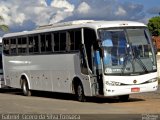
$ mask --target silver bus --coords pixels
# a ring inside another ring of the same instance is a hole
[[[42,26],[32,31],[28,31],[15,33],[10,33],[3,36],[3,62],[5,85],[16,88],[21,88],[26,96],[31,95],[31,90],[49,91],[75,94],[75,95],[79,101],[85,101],[87,96],[105,97],[110,96],[116,96],[123,101],[127,101],[129,97],[129,94],[156,91],[158,87],[156,57],[150,35],[146,25],[138,22],[124,21],[104,21],[83,20],[73,21]]]

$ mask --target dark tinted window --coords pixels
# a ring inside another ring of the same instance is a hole
[[[75,50],[79,50],[79,48],[81,44],[82,37],[81,36],[81,31],[79,30],[80,31],[75,31],[75,42],[74,40],[75,44]]]
[[[16,40],[17,39],[14,38],[10,39],[10,46],[11,54],[17,54],[17,49]]]
[[[4,39],[3,41],[3,45],[4,49],[3,50],[4,54],[9,54],[9,39]]]
[[[59,37],[59,33],[54,33],[54,51],[59,51],[60,49],[60,44]]]
[[[60,33],[60,51],[65,51],[66,49],[66,33],[64,32],[62,33]]]
[[[38,35],[36,36],[30,36],[29,39],[28,45],[29,43],[28,47],[29,45],[29,53],[38,53],[39,52],[39,48],[38,45],[39,47],[39,42]]]

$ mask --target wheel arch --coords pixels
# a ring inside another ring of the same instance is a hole
[[[80,78],[76,76],[76,77],[73,78],[72,83],[72,93],[75,94],[76,86],[77,88],[78,84],[82,84],[82,88],[83,86],[83,84]],[[83,87],[83,89],[84,89],[84,88]]]
[[[27,74],[23,73],[22,75],[21,73],[20,82],[20,86],[22,86],[22,83],[24,79],[25,79],[28,84],[29,90],[31,88],[29,78]]]

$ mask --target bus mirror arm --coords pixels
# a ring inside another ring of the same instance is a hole
[[[97,39],[95,43],[96,44],[96,48],[100,53],[100,57],[102,57],[103,59],[104,55],[104,50],[101,46],[101,40],[99,39]]]
[[[100,57],[103,58],[104,56],[104,50],[101,46],[99,50],[100,52]]]
[[[96,40],[97,43],[96,43],[100,49],[101,45],[101,40],[99,39]]]

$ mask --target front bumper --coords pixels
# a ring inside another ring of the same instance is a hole
[[[149,92],[156,91],[158,88],[158,81],[156,82],[146,84],[138,85],[133,85],[117,86],[110,86],[106,85],[104,88],[104,96],[115,96],[124,95],[138,93]],[[134,89],[136,90],[133,90]]]

